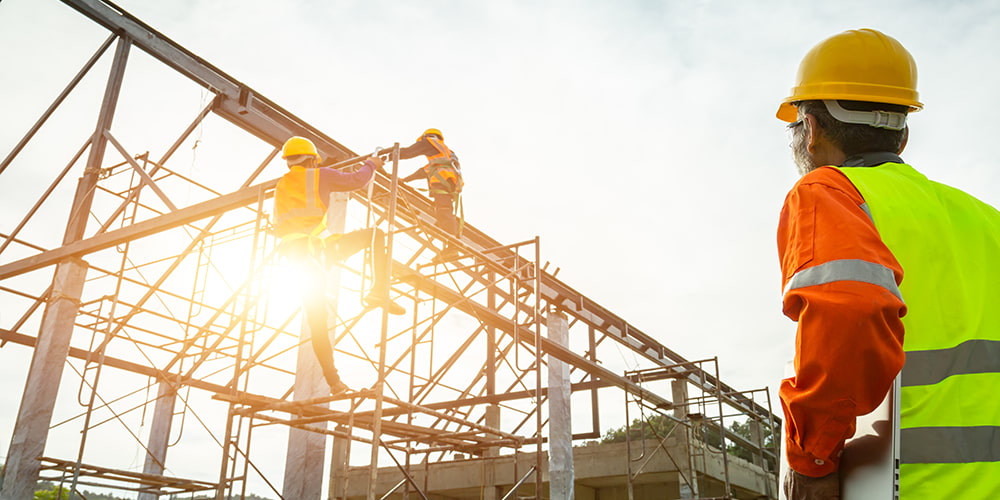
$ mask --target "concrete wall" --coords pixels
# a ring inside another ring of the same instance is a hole
[[[518,479],[528,471],[535,462],[534,453],[520,453],[515,455],[505,455],[487,459],[473,458],[412,466],[411,474],[429,498],[435,500],[484,498],[487,486],[484,482],[489,467],[494,467],[494,477],[502,495],[507,493]],[[628,496],[627,467],[626,462],[627,448],[625,443],[614,443],[574,447],[575,500],[626,500]],[[680,498],[681,477],[676,464],[687,464],[686,448],[671,437],[662,448],[655,440],[646,440],[644,454],[642,443],[632,442],[632,472],[635,477],[632,487],[634,500],[658,500]],[[746,461],[730,456],[729,471],[735,499],[775,498],[773,479],[757,466]],[[721,453],[711,451],[704,453],[706,472],[698,474],[703,496],[721,496],[724,491],[724,471]],[[348,499],[362,499],[367,493],[367,467],[351,468],[346,491]],[[381,495],[402,479],[402,475],[396,468],[380,468],[375,492]],[[519,496],[533,495],[534,486],[532,477],[519,490]],[[542,470],[543,482],[548,480],[547,471]],[[402,499],[403,494],[394,494],[389,498]],[[547,486],[542,498],[548,498]],[[409,498],[420,498],[415,494]]]

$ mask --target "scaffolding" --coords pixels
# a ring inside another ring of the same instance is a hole
[[[767,497],[776,497],[779,490],[776,457],[780,456],[776,437],[780,435],[780,423],[771,411],[770,395],[766,388],[735,393],[725,391],[723,387],[707,380],[711,372],[718,381],[718,358],[678,363],[670,366],[627,371],[626,377],[645,387],[658,382],[669,381],[673,400],[670,405],[647,409],[635,395],[625,392],[626,438],[628,452],[627,471],[628,491],[631,498],[635,481],[655,453],[664,453],[679,471],[681,499],[707,500],[735,498],[729,468],[735,449],[740,449],[757,467],[754,472],[766,486],[764,493]],[[746,413],[730,405],[729,396],[745,397],[753,401],[761,393],[769,410],[766,414]],[[710,477],[711,460],[721,465],[721,481],[706,486],[705,479]],[[633,432],[630,409],[634,405],[640,412],[640,428]],[[701,384],[690,385],[682,378],[691,374],[701,377]],[[747,426],[749,436],[733,431],[733,422]],[[672,449],[665,444],[671,437],[680,443]],[[653,439],[654,449],[647,450],[647,432]],[[633,446],[639,446],[639,455],[634,457]],[[692,386],[699,394],[691,395]]]
[[[482,461],[481,498],[546,498],[550,421],[548,384],[542,378],[555,360],[568,366],[568,391],[573,395],[573,414],[589,418],[573,425],[572,442],[602,437],[601,393],[625,394],[625,425],[632,407],[651,413],[716,405],[708,425],[728,439],[753,452],[769,485],[777,476],[765,465],[778,455],[762,441],[727,435],[723,415],[741,415],[773,430],[777,422],[769,407],[719,381],[719,372],[689,361],[561,281],[543,260],[539,236],[504,245],[468,223],[457,241],[434,226],[431,202],[418,191],[398,182],[398,143],[392,151],[391,171],[378,174],[370,192],[351,192],[347,213],[353,223],[382,229],[388,236],[393,293],[410,313],[398,318],[360,302],[370,282],[364,258],[348,259],[340,269],[332,332],[338,366],[351,386],[368,387],[336,396],[320,395],[325,386],[297,357],[306,340],[297,303],[287,300],[288,272],[277,255],[268,215],[276,179],[265,180],[285,137],[306,136],[341,167],[350,168],[365,159],[106,0],[62,0],[111,33],[0,164],[0,174],[10,178],[29,162],[21,159],[62,104],[102,61],[111,63],[95,128],[65,156],[66,164],[37,169],[49,182],[33,200],[8,212],[0,227],[0,291],[6,311],[16,311],[16,321],[0,326],[0,347],[13,343],[34,348],[7,462],[2,498],[23,498],[41,477],[78,492],[85,485],[134,492],[141,500],[207,493],[219,499],[245,497],[250,486],[282,498],[319,498],[325,475],[328,498],[351,498],[351,479],[364,470],[365,498],[426,498],[435,488],[429,469],[450,459]],[[158,154],[127,142],[118,123],[124,77],[133,47],[186,78],[210,96]],[[182,147],[198,147],[197,132],[219,118],[254,145],[255,159],[244,178],[191,175],[171,161]],[[683,499],[699,495],[697,451],[711,453],[710,447],[689,446]],[[697,392],[696,398],[664,397],[648,383],[668,379]],[[76,444],[75,456],[48,456],[46,443],[57,435]],[[274,444],[288,435],[284,477],[272,475]],[[545,319],[558,315],[567,318],[568,342],[553,341]],[[697,428],[695,410],[673,415],[691,444]],[[51,214],[71,214],[61,241],[52,240]],[[186,464],[206,460],[204,444],[218,451],[213,473]],[[620,348],[634,353],[639,369],[614,366]],[[447,242],[462,249],[447,263],[432,260]],[[52,196],[65,191],[70,171],[83,171],[72,197]],[[730,487],[728,454],[720,453],[725,464],[724,498],[740,498]],[[381,462],[399,471],[403,479],[379,480]],[[506,454],[513,457],[509,474],[498,465]],[[628,489],[642,468],[633,471],[629,452]],[[118,459],[127,450],[137,450],[132,463]],[[322,469],[327,451],[331,470]]]

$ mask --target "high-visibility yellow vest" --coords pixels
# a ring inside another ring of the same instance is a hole
[[[429,163],[423,167],[427,175],[429,189],[432,193],[447,194],[455,194],[461,192],[464,184],[459,165],[454,155],[444,142],[434,137],[428,136],[424,138],[438,151],[434,154],[427,157]]]
[[[294,234],[310,234],[319,226],[321,231],[326,210],[326,205],[319,195],[319,168],[307,168],[297,165],[291,167],[287,173],[280,178],[276,186],[274,202],[275,224],[275,233],[282,238]]]
[[[866,208],[883,240],[903,267],[903,280],[899,288],[909,311],[904,318],[906,363],[901,373],[899,455],[900,472],[899,483],[900,499],[975,499],[1000,498],[1000,272],[1000,212],[960,190],[929,180],[905,163],[886,163],[872,167],[840,167],[866,200]]]

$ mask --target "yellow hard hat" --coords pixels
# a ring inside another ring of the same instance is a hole
[[[439,139],[443,141],[444,140],[443,135],[439,129],[433,128],[429,128],[421,135],[423,136],[432,135],[436,135]]]
[[[297,136],[293,136],[286,141],[283,146],[282,157],[284,159],[291,156],[302,155],[310,155],[318,158],[319,156],[318,152],[313,142],[309,139]]]
[[[796,83],[791,91],[791,95],[783,100],[776,114],[779,119],[788,122],[797,121],[797,111],[791,103],[806,100],[849,100],[904,105],[909,106],[911,111],[922,110],[923,104],[918,101],[916,64],[908,51],[895,39],[873,29],[849,30],[826,39],[815,46],[805,56],[799,66]]]

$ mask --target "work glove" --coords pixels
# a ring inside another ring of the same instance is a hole
[[[841,500],[840,489],[839,473],[836,471],[828,475],[816,478],[798,473],[793,470],[789,470],[784,479],[783,488],[787,500]]]

